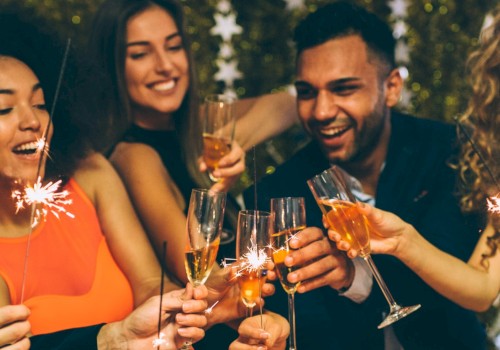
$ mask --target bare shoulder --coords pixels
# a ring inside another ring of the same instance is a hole
[[[110,162],[100,153],[95,152],[80,161],[78,168],[74,175],[75,180],[91,200],[94,204],[96,201],[96,197],[99,190],[104,188],[110,190],[115,187],[120,180],[116,172]]]
[[[148,178],[152,176],[156,177],[158,176],[165,177],[167,171],[159,154],[155,149],[148,145],[140,143],[126,143],[122,142],[117,145],[114,150],[109,159],[120,175],[125,178],[134,177],[139,177]]]
[[[184,206],[184,200],[175,182],[172,178],[161,157],[155,149],[148,145],[140,143],[126,143],[122,142],[117,145],[110,157],[110,161],[117,171],[129,192],[134,197],[143,193],[149,193],[151,198],[153,193],[175,199],[180,206]]]
[[[109,158],[112,163],[116,165],[120,165],[140,162],[141,163],[154,161],[158,161],[160,158],[156,150],[150,146],[142,143],[128,143],[122,142],[117,144],[115,148]]]
[[[93,153],[89,155],[85,158],[80,161],[78,168],[75,174],[75,177],[86,176],[91,176],[95,173],[103,174],[107,172],[112,171],[113,169],[109,161],[101,154],[97,152],[93,152]]]

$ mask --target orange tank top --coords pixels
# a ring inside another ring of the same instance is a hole
[[[101,229],[94,206],[75,181],[71,179],[64,188],[70,193],[67,198],[73,201],[66,209],[74,218],[61,213],[57,215],[49,211],[45,220],[32,231],[24,292],[24,304],[31,309],[30,321],[33,335],[53,332],[59,330],[115,321],[123,319],[133,308],[133,294],[130,284],[112,257]],[[0,275],[5,281],[8,287],[12,304],[19,304],[21,296],[24,266],[28,236],[14,238],[0,238]]]

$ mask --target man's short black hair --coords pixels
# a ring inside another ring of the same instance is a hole
[[[309,14],[295,29],[294,38],[298,56],[304,50],[322,44],[331,39],[342,37],[349,35],[359,35],[365,42],[369,50],[376,54],[380,59],[389,64],[391,68],[395,68],[395,40],[392,34],[391,28],[382,20],[374,14],[363,8],[345,1],[339,1],[323,6],[313,13]]]

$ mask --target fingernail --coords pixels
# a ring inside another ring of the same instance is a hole
[[[267,332],[262,332],[260,335],[261,338],[264,339],[268,339],[270,336],[271,335]]]

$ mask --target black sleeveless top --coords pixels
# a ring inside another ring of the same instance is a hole
[[[199,187],[190,176],[186,166],[182,157],[182,151],[177,132],[174,130],[152,130],[144,129],[134,124],[125,134],[122,139],[122,142],[137,143],[142,143],[151,146],[159,155],[163,163],[176,185],[179,189],[185,201],[188,206],[192,189]],[[186,207],[185,213],[188,212]]]
[[[191,178],[182,156],[182,151],[178,133],[174,130],[153,130],[145,129],[133,124],[124,135],[121,142],[138,143],[142,143],[150,146],[158,153],[164,165],[184,198],[186,204],[185,215],[187,211],[192,189],[201,187]],[[219,262],[226,257],[233,258],[235,255],[235,245],[234,247],[235,232],[234,228],[225,220],[223,233],[221,237],[221,243],[218,254],[217,261]],[[227,201],[236,202],[232,197],[228,195]]]

